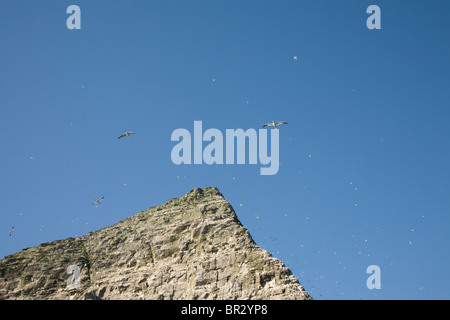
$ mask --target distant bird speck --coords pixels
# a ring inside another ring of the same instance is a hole
[[[134,132],[130,132],[126,131],[116,139],[120,139],[126,136],[132,136],[130,135],[134,134]]]
[[[14,231],[14,226],[13,226],[10,231],[9,234],[10,238],[11,237]]]
[[[295,61],[299,60],[298,59],[298,56],[294,56],[293,59]]]

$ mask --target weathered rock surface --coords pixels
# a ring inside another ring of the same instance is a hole
[[[0,299],[284,299],[311,299],[288,268],[283,263],[255,244],[247,230],[240,223],[233,209],[216,188],[193,190],[180,198],[168,200],[166,204],[148,209],[121,221],[116,224],[79,237],[45,243],[8,256],[0,261]],[[69,266],[80,271],[80,275],[67,273]],[[69,277],[75,280],[68,286]]]

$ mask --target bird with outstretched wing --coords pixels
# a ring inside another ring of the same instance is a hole
[[[92,205],[99,204],[100,204],[100,203],[104,198],[104,196],[99,199],[93,202]]]
[[[277,122],[273,121],[272,123],[268,123],[264,125],[263,124],[263,128],[269,126],[274,126],[276,130],[277,128],[278,130],[277,126],[281,124],[288,124],[288,123],[283,121]]]
[[[130,136],[135,133],[133,132],[126,131],[116,139],[120,139],[126,136]]]

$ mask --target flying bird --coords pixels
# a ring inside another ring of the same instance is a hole
[[[118,139],[123,138],[121,137],[129,136],[135,133],[133,132],[124,131],[126,132],[124,133],[117,138]]]
[[[277,126],[281,124],[287,124],[289,123],[282,121],[274,123],[276,122],[274,120],[272,123],[268,123],[263,126],[263,128],[269,126],[274,126],[276,130],[277,128],[278,130]]]
[[[104,196],[99,199],[93,202],[92,205],[99,204],[100,204],[100,203],[104,198]]]
[[[9,236],[11,237],[14,231],[14,226],[13,226],[10,231]]]

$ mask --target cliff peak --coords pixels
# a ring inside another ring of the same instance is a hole
[[[0,299],[221,299],[311,299],[288,268],[283,263],[255,244],[249,233],[239,221],[233,209],[217,188],[194,189],[182,197],[168,200],[165,204],[149,208],[108,227],[77,237],[45,243],[8,256],[0,261]]]

